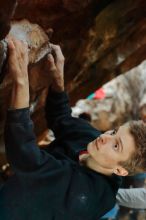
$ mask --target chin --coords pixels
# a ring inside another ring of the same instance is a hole
[[[94,152],[94,146],[92,142],[88,144],[87,147],[87,151],[89,154],[90,156],[91,154],[91,157]]]
[[[91,144],[90,142],[87,146],[87,152],[90,153]]]

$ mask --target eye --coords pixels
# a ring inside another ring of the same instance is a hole
[[[117,132],[117,130],[115,128],[113,131],[112,129],[111,135],[115,135]]]
[[[117,144],[114,145],[114,150],[117,151],[118,151],[119,147],[119,145]]]

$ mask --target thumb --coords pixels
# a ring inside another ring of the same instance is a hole
[[[53,58],[52,54],[49,53],[47,56],[48,63],[53,66],[54,65],[55,66],[54,56]]]
[[[9,50],[14,50],[15,48],[15,46],[13,42],[13,37],[9,35],[8,35],[5,40],[6,40]]]
[[[12,54],[14,54],[15,50],[15,46],[12,40],[10,38],[8,41],[7,39],[7,43],[10,56]]]
[[[56,71],[56,67],[54,59],[55,58],[51,55],[53,54],[49,54],[47,55],[47,59],[49,66],[49,70],[52,71]]]

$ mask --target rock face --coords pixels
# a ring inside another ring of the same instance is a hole
[[[61,44],[66,58],[66,71],[65,75],[66,83],[66,87],[71,97],[72,103],[78,99],[84,97],[99,86],[116,76],[124,72],[141,63],[141,61],[145,59],[145,31],[146,33],[145,16],[146,2],[141,0],[114,1],[86,0],[88,1],[68,0],[63,1],[59,0],[52,1],[32,0],[24,0],[19,2],[13,19],[19,19],[26,18],[31,22],[39,24],[46,31],[51,27],[54,31],[52,41]],[[80,94],[78,94],[78,89],[80,85]]]
[[[0,39],[3,39],[10,30],[10,20],[11,22],[11,32],[18,37],[16,34],[16,25],[19,32],[24,34],[19,36],[25,36],[25,40],[29,41],[30,47],[30,69],[29,67],[31,94],[31,104],[32,116],[35,123],[37,137],[46,129],[43,108],[47,87],[43,68],[46,54],[49,49],[47,46],[50,39],[50,33],[53,28],[53,34],[51,41],[61,45],[64,54],[66,58],[65,71],[65,80],[66,88],[71,98],[71,104],[74,104],[79,98],[83,98],[108,81],[140,64],[145,59],[146,49],[146,22],[145,17],[146,1],[142,0],[129,0],[125,1],[103,0],[55,0],[51,1],[45,0],[1,0],[0,6],[0,18],[1,30]],[[11,79],[7,75],[0,87],[0,119],[1,133],[2,135],[6,108],[11,91]],[[47,83],[49,84],[49,78]]]
[[[16,38],[25,42],[27,42],[29,50],[29,64],[34,64],[41,60],[44,56],[50,52],[49,44],[49,40],[48,37],[44,31],[39,25],[30,23],[28,20],[24,19],[22,19],[24,20],[11,22],[11,28],[9,34]]]
[[[132,69],[123,75],[121,75],[102,86],[102,90],[105,94],[103,98],[97,97],[90,99],[85,99],[79,100],[76,104],[72,109],[73,110],[72,114],[76,117],[85,112],[91,116],[91,122],[93,126],[100,130],[104,131],[112,129],[119,126],[129,120],[136,119],[134,120],[141,119],[145,121],[146,117],[146,60],[139,65],[139,66]]]
[[[13,15],[14,15],[17,4],[17,1],[15,0],[5,0],[0,1],[0,40],[2,40],[8,33],[10,29],[10,23]]]

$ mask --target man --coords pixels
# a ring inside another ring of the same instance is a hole
[[[27,46],[21,42],[13,39],[8,41],[9,53],[9,61],[10,73],[13,79],[13,84],[10,108],[8,111],[5,129],[5,142],[7,157],[9,162],[15,172],[15,176],[8,180],[0,192],[0,215],[3,220],[24,220],[28,219],[33,220],[40,220],[45,219],[54,220],[68,220],[97,219],[103,215],[114,206],[116,194],[119,186],[119,180],[118,175],[124,176],[131,172],[137,172],[136,166],[138,165],[138,170],[143,170],[145,165],[143,161],[144,151],[142,156],[139,161],[139,144],[135,139],[131,132],[135,129],[139,128],[141,132],[141,137],[144,138],[145,130],[145,126],[140,122],[123,125],[119,129],[102,134],[91,126],[89,123],[84,120],[71,117],[71,111],[68,102],[68,98],[64,90],[64,59],[60,47],[52,44],[51,45],[54,55],[49,54],[47,61],[48,75],[45,76],[52,78],[51,88],[49,90],[46,102],[46,117],[48,125],[54,132],[56,138],[47,149],[41,150],[37,147],[36,140],[33,130],[33,124],[30,119],[29,110],[29,87],[28,72],[27,68],[28,64],[28,57]]]

